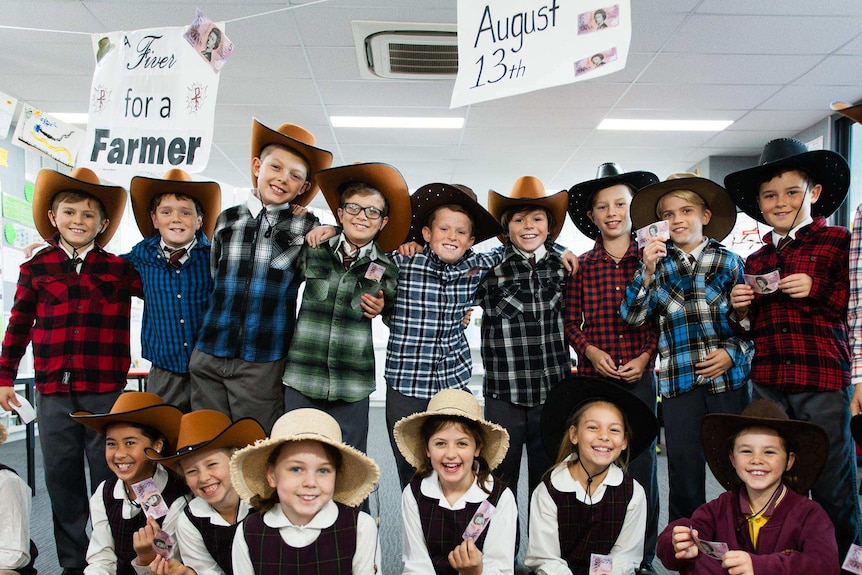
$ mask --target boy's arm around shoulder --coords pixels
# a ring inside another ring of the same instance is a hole
[[[378,259],[379,263],[384,266],[384,273],[380,283],[380,290],[383,294],[384,306],[381,314],[383,322],[388,326],[397,295],[397,289],[399,269],[395,262],[389,256],[379,251],[380,256]]]

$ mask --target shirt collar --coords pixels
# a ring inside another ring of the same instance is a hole
[[[312,519],[307,525],[303,526],[293,525],[283,512],[279,502],[271,509],[264,514],[264,522],[270,527],[279,529],[284,528],[299,530],[314,529],[321,530],[329,527],[334,524],[337,519],[339,511],[337,506],[334,501],[330,499]]]
[[[92,242],[87,247],[77,250],[77,257],[83,260],[85,259],[87,254],[94,249],[96,243]],[[73,258],[73,251],[67,248],[65,244],[58,240],[58,246],[68,255],[70,259]]]
[[[566,465],[560,465],[552,471],[552,482],[555,488],[563,492],[576,492],[580,500],[586,500],[586,492],[584,486],[574,479],[568,468],[568,462],[575,460],[575,454],[572,454],[565,459]],[[621,484],[624,476],[621,468],[615,464],[611,464],[605,477],[601,484],[608,486],[617,486]]]
[[[200,497],[196,497],[190,501],[188,505],[193,515],[197,517],[208,519],[214,525],[226,526],[230,525],[224,519],[207,501]],[[251,509],[250,505],[244,501],[240,499],[237,517],[238,522],[243,520],[247,516]]]
[[[159,246],[162,251],[173,251],[179,249],[186,249],[187,253],[191,251],[192,247],[197,243],[197,238],[195,237],[187,244],[178,248],[174,248],[167,245],[160,236]]]
[[[256,189],[252,189],[246,202],[247,209],[248,209],[252,216],[256,218],[264,208],[269,212],[278,212],[287,209],[292,209],[292,205],[288,203],[270,206],[264,206],[256,193]]]
[[[363,246],[359,247],[358,252],[355,256],[359,259],[365,256],[371,256],[374,248],[374,241],[371,241]],[[341,251],[344,244],[348,244],[349,249],[352,245],[346,238],[343,233],[335,237],[333,248],[336,251]]]
[[[535,261],[538,262],[544,259],[547,254],[547,250],[544,245],[540,245],[532,254],[525,252],[512,244],[512,248],[514,252],[520,256],[525,260],[529,260],[531,256],[535,256]]]
[[[796,239],[797,234],[800,229],[804,227],[813,223],[814,219],[810,216],[803,220],[793,228],[789,232],[787,235],[791,240]],[[783,239],[783,236],[779,236],[773,231],[771,238],[774,247],[777,247],[780,240]]]
[[[160,464],[156,464],[156,468],[152,477],[160,491],[164,490],[167,484],[168,478],[168,471]],[[115,499],[123,500],[124,504],[130,506],[135,505],[128,498],[125,486],[123,481],[118,479],[118,480],[113,489],[113,495]]]
[[[476,476],[474,476],[473,482],[469,489],[454,504],[450,505],[443,493],[439,483],[438,475],[436,471],[432,471],[430,475],[422,480],[420,487],[422,494],[432,499],[437,499],[440,506],[448,509],[455,510],[463,509],[467,503],[479,503],[487,499],[488,494],[479,487]],[[493,480],[490,476],[487,486],[489,490],[493,487]]]

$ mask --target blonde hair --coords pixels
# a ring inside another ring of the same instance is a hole
[[[683,189],[673,190],[660,197],[656,205],[656,214],[659,219],[663,219],[662,210],[663,201],[669,197],[675,197],[691,203],[700,207],[705,210],[709,210],[709,207],[705,200],[698,194],[692,191]]]

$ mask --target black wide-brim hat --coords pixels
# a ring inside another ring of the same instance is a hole
[[[658,177],[653,173],[644,171],[624,172],[619,164],[612,162],[607,162],[600,165],[597,170],[596,179],[591,180],[574,185],[569,191],[568,213],[578,229],[586,236],[595,240],[600,234],[600,230],[586,214],[591,210],[592,198],[599,191],[618,184],[624,184],[632,188],[632,194],[645,187],[659,182]]]
[[[771,400],[753,400],[743,411],[741,415],[721,414],[708,414],[703,417],[701,428],[701,441],[706,460],[713,474],[721,485],[729,490],[739,488],[742,484],[730,460],[731,440],[743,429],[757,427],[773,429],[786,440],[792,443],[792,450],[795,455],[795,462],[784,478],[785,483],[797,493],[806,494],[817,479],[825,466],[829,451],[829,439],[825,429],[811,422],[790,419],[781,406]]]
[[[414,241],[420,244],[426,244],[422,234],[422,228],[427,225],[427,217],[438,207],[449,205],[458,205],[465,209],[471,216],[473,223],[473,235],[477,244],[485,240],[503,233],[502,227],[492,214],[479,204],[477,200],[458,186],[442,183],[429,183],[418,188],[411,197],[412,219],[411,227],[406,241]]]
[[[630,440],[628,446],[629,460],[633,459],[651,445],[658,432],[658,424],[656,416],[646,404],[621,386],[609,380],[582,376],[572,376],[563,380],[550,390],[542,410],[540,429],[544,448],[552,461],[556,459],[562,439],[567,431],[566,423],[570,415],[582,405],[597,401],[605,401],[616,405],[625,416],[628,423]]]
[[[757,166],[729,174],[725,178],[724,182],[728,192],[739,209],[761,223],[768,225],[757,203],[761,183],[777,171],[799,169],[809,173],[814,180],[813,184],[820,184],[822,188],[818,202],[811,204],[811,216],[830,217],[843,202],[849,189],[850,181],[850,169],[845,159],[839,154],[830,150],[821,150],[809,151],[804,143],[794,138],[780,138],[768,142],[764,147]]]

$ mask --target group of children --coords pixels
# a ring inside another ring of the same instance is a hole
[[[485,569],[511,572],[518,523],[514,506],[522,448],[527,448],[532,499],[527,565],[540,573],[558,573],[551,563],[587,573],[592,553],[612,559],[614,572],[651,574],[658,522],[655,440],[656,394],[661,394],[668,457],[670,522],[693,516],[704,503],[705,461],[714,469],[700,427],[708,414],[742,414],[750,395],[774,401],[795,419],[815,422],[827,431],[829,462],[809,486],[832,520],[841,554],[861,538],[850,427],[849,353],[846,330],[849,231],[824,225],[846,196],[850,173],[842,157],[786,139],[769,142],[757,167],[727,176],[726,188],[692,174],[676,174],[661,182],[650,172],[624,172],[615,164],[601,165],[596,179],[549,196],[536,178],[519,178],[508,197],[491,191],[486,211],[465,186],[427,183],[410,196],[402,176],[391,166],[373,163],[329,168],[331,157],[306,130],[288,123],[273,130],[255,121],[252,132],[252,193],[247,201],[219,214],[219,187],[173,169],[162,179],[134,178],[130,187],[135,217],[146,239],[121,259],[102,250],[119,224],[126,198],[123,188],[102,185],[90,170],[40,171],[34,193],[34,220],[51,246],[23,265],[0,360],[0,406],[9,409],[17,363],[33,338],[41,439],[60,562],[69,575],[83,569],[87,512],[82,454],[88,454],[91,485],[109,482],[90,503],[95,535],[88,545],[111,538],[112,520],[137,518],[129,481],[149,474],[172,500],[186,501],[168,468],[180,464],[180,451],[166,466],[144,463],[132,447],[170,453],[187,416],[201,422],[209,409],[239,423],[254,417],[271,446],[254,457],[255,486],[241,487],[243,451],[234,458],[233,480],[242,499],[263,513],[233,539],[234,569],[259,571],[277,559],[261,546],[277,526],[287,549],[302,549],[332,527],[323,545],[346,550],[337,533],[371,519],[327,503],[339,489],[323,479],[347,462],[377,470],[361,453],[367,450],[368,398],[375,385],[370,319],[381,314],[390,327],[386,364],[386,421],[404,495],[405,569],[480,573],[486,536],[461,543],[461,526],[487,498],[505,518],[488,545]],[[111,417],[69,418],[68,413],[111,414],[130,394],[120,394],[129,364],[129,309],[131,296],[144,297],[143,354],[154,363],[147,390],[155,393],[167,429],[112,432]],[[473,304],[483,307],[484,420],[465,392],[472,364],[462,322]],[[159,525],[122,526],[137,539],[114,550],[114,564],[172,572],[177,566],[154,559],[150,547]],[[735,225],[736,206],[774,229],[746,262],[719,244]],[[572,221],[597,245],[578,259],[555,241],[569,208]],[[241,511],[238,497],[213,504],[188,504],[195,517],[235,526]],[[321,188],[340,225],[323,227],[304,207]],[[294,438],[329,426],[335,424],[323,446],[293,454]],[[668,222],[669,239],[655,235],[640,251],[631,231],[658,220]],[[755,293],[741,279],[776,271],[781,277],[776,293]],[[349,559],[335,552],[333,561],[362,570],[380,563],[375,556]],[[473,244],[497,235],[505,245],[488,252],[473,252]],[[568,345],[577,351],[582,379],[569,379]],[[678,560],[695,560],[696,553],[674,534]],[[319,516],[322,528],[294,533],[288,527]],[[314,470],[314,488],[306,489],[298,470]],[[613,465],[625,451],[631,476]],[[367,496],[375,470],[355,489]],[[296,314],[297,289],[306,281],[301,310]],[[303,431],[298,417],[323,420]],[[791,440],[782,436],[784,452],[797,454]],[[453,426],[445,418],[455,413],[467,413]],[[596,532],[582,532],[584,521],[597,524]],[[653,367],[659,353],[658,385]]]

